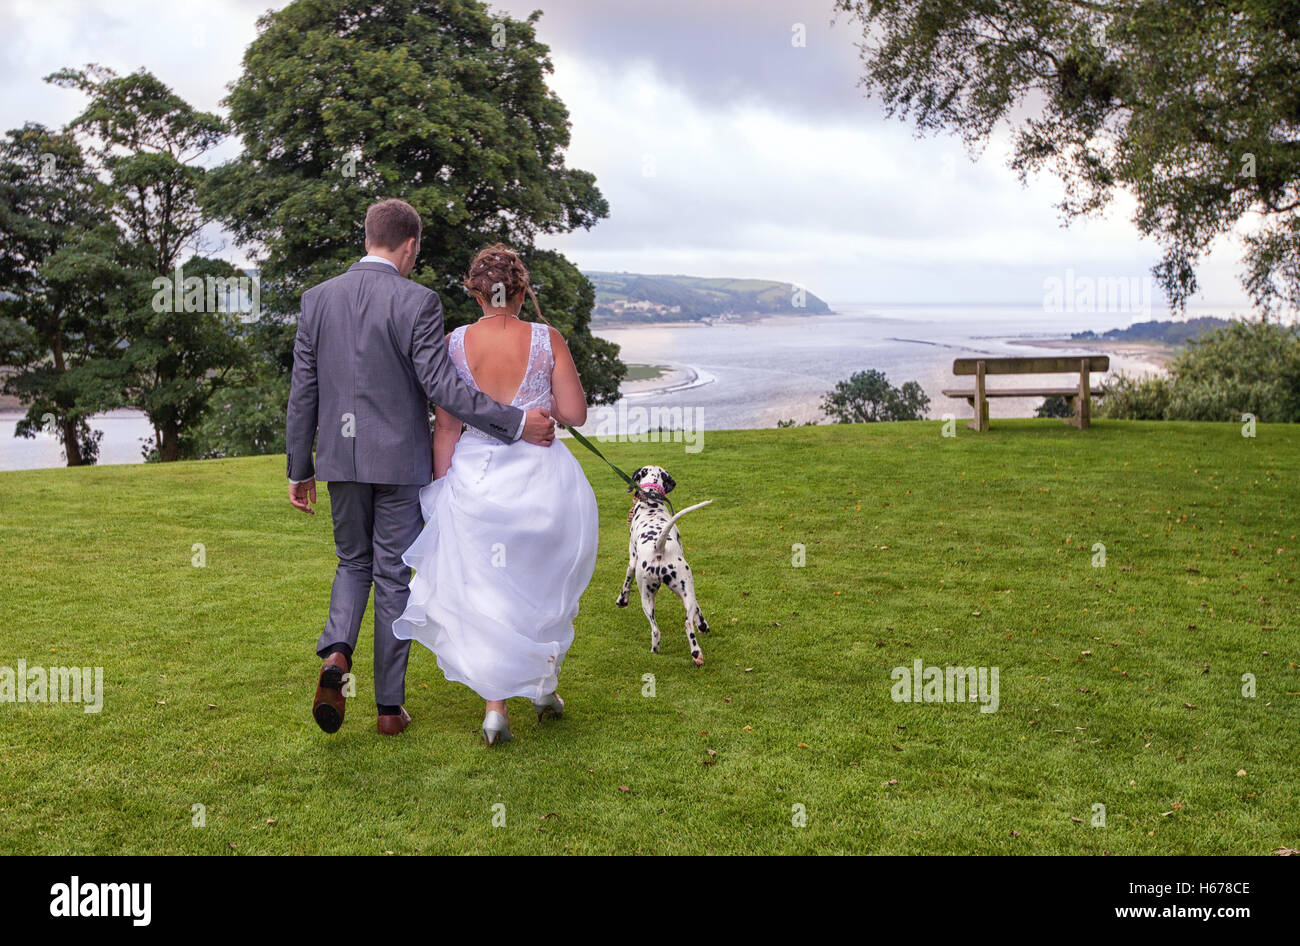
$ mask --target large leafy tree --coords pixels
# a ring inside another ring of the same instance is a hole
[[[226,299],[205,293],[199,305],[161,305],[156,281],[238,276],[228,264],[194,255],[200,247],[200,231],[208,221],[197,198],[205,172],[200,160],[228,134],[226,124],[219,116],[197,110],[156,77],[143,69],[122,77],[100,65],[59,71],[46,78],[53,84],[83,92],[88,98],[87,108],[68,125],[85,145],[107,187],[109,215],[120,231],[126,248],[123,276],[130,297],[119,325],[125,342],[120,386],[124,403],[143,409],[156,429],[151,457],[167,461],[197,456],[200,452],[188,429],[201,422],[211,397],[246,357],[237,318],[225,310]]]
[[[416,280],[441,293],[449,326],[468,321],[477,310],[459,283],[476,250],[499,239],[515,248],[532,269],[547,316],[566,332],[589,395],[597,402],[614,398],[623,370],[615,346],[591,336],[588,325],[592,291],[585,278],[559,254],[534,251],[536,236],[590,227],[609,210],[590,172],[565,167],[562,150],[569,144],[568,112],[544,81],[551,68],[547,47],[536,40],[536,12],[525,20],[494,16],[476,0],[299,0],[259,20],[259,35],[245,53],[242,76],[232,84],[226,104],[245,149],[238,159],[211,172],[204,191],[205,204],[245,245],[261,249],[264,298],[282,317],[295,311],[303,290],[340,272],[358,257],[366,207],[379,198],[402,197],[418,209],[426,225]]]
[[[1153,273],[1173,302],[1181,308],[1196,290],[1195,267],[1217,237],[1245,227],[1243,284],[1264,311],[1300,302],[1300,1],[1271,0],[836,0],[835,7],[863,26],[864,86],[882,99],[888,112],[913,122],[919,132],[957,132],[972,148],[983,144],[1001,126],[1010,126],[1014,148],[1012,165],[1023,175],[1042,169],[1054,172],[1067,186],[1061,209],[1067,219],[1101,211],[1118,187],[1131,191],[1137,198],[1136,226],[1159,242],[1164,256]]]
[[[0,143],[0,235],[5,251],[0,257],[0,366],[7,368],[1,387],[29,408],[17,426],[16,435],[29,437],[46,428],[58,435],[69,467],[96,462],[99,436],[88,424],[89,415],[118,403],[117,369],[120,364],[116,326],[124,279],[120,261],[120,234],[107,213],[109,195],[72,135],[30,124],[9,132]]]

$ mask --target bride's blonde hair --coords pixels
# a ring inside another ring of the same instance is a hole
[[[480,250],[476,255],[463,282],[465,289],[486,299],[490,299],[498,287],[504,288],[507,298],[513,298],[523,290],[532,300],[538,319],[549,326],[549,320],[543,315],[531,285],[529,272],[517,253],[504,244],[499,242]]]

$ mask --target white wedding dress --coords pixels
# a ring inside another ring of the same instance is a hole
[[[549,448],[519,440],[508,445],[471,427],[461,434],[448,473],[420,491],[425,528],[402,558],[414,570],[408,606],[392,628],[396,637],[418,641],[433,651],[447,679],[467,685],[487,701],[523,696],[537,700],[555,690],[561,665],[572,642],[580,598],[593,576],[597,551],[598,511],[594,493],[575,457],[557,440]],[[552,354],[548,326],[533,322],[528,368],[511,404],[523,410],[551,406]],[[462,380],[479,390],[466,364],[463,326],[449,336],[449,353]]]

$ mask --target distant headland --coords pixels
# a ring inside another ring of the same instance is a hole
[[[757,279],[717,278],[618,272],[583,272],[596,288],[596,301],[592,313],[592,324],[740,320],[748,317],[779,314],[827,314],[832,312],[827,303],[802,287],[789,283]]]

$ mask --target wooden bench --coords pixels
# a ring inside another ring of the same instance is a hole
[[[974,389],[944,389],[943,396],[968,400],[974,411],[974,419],[966,426],[980,431],[989,430],[988,397],[1066,397],[1071,403],[1074,416],[1064,421],[1084,430],[1090,426],[1092,398],[1101,396],[1102,390],[1091,386],[1090,374],[1108,371],[1109,357],[1099,356],[963,358],[954,360],[953,373],[959,376],[975,376]],[[1054,374],[1059,373],[1079,373],[1078,387],[1014,388],[987,390],[985,380],[987,375],[1037,374]]]

